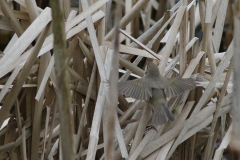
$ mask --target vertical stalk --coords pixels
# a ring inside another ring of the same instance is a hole
[[[239,0],[235,0],[234,17],[234,49],[233,66],[234,70],[233,87],[233,99],[231,111],[232,118],[233,122],[232,137],[230,144],[233,154],[233,159],[239,159],[240,157],[240,136],[239,138],[240,133],[240,129],[239,125],[240,119],[239,115],[240,113],[240,107],[239,109],[240,103],[240,69],[239,71],[240,63],[240,56],[239,52],[240,46],[240,29],[239,31],[240,23],[240,2]]]
[[[54,43],[54,51],[55,55],[56,71],[57,94],[57,98],[59,106],[60,120],[60,128],[61,138],[62,156],[64,160],[71,160],[75,159],[75,157],[73,151],[73,124],[71,110],[70,106],[71,106],[69,79],[68,66],[68,59],[66,49],[65,30],[63,16],[63,12],[60,6],[60,1],[54,0],[50,0],[50,4],[52,8],[53,25]]]

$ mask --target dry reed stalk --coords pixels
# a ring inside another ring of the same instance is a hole
[[[130,69],[129,71],[128,68],[126,71],[119,80],[119,82],[126,81],[132,73]],[[142,56],[139,56],[134,60],[133,64],[136,65],[141,61],[143,57]]]
[[[180,31],[180,46],[179,50],[180,62],[180,76],[182,76],[186,68],[187,64],[187,57],[185,49],[185,47],[188,42],[187,36],[188,24],[188,12],[186,7],[183,15],[181,24],[179,29]],[[183,6],[187,7],[188,5],[188,0],[183,0]]]
[[[4,76],[2,73],[6,70],[7,66],[11,65],[23,52],[38,35],[47,24],[51,21],[51,17],[50,14],[51,10],[48,8],[46,8],[38,17],[22,35],[8,51],[8,52],[4,54],[6,55],[2,57],[0,61],[2,65],[1,66],[1,70],[0,77]],[[28,36],[31,35],[31,37]],[[8,58],[11,57],[13,58]]]
[[[107,125],[108,133],[107,135],[109,136],[107,140],[108,145],[106,149],[105,155],[106,159],[112,159],[114,156],[114,148],[113,142],[114,136],[113,134],[115,133],[118,141],[120,150],[123,158],[127,158],[128,156],[126,145],[124,142],[123,136],[121,130],[120,124],[116,112],[116,108],[118,108],[118,71],[119,65],[118,67],[119,61],[119,23],[121,12],[121,7],[119,2],[117,2],[117,7],[115,13],[115,31],[114,48],[111,54],[112,54],[111,59],[111,63],[112,69],[110,70],[109,75],[109,90],[107,100],[109,97],[108,104],[108,123]],[[109,65],[108,68],[111,68]]]
[[[126,142],[125,144],[123,136],[119,121],[116,113],[115,115],[115,132],[118,142],[122,157],[124,158],[128,158],[128,152],[126,146]]]
[[[233,59],[233,70],[234,68],[233,74],[234,72],[233,84],[234,88],[233,89],[233,104],[231,109],[232,121],[232,129],[230,145],[234,159],[238,159],[240,158],[239,143],[239,137],[240,129],[238,125],[239,121],[239,119],[237,115],[239,115],[240,111],[238,105],[239,107],[239,84],[238,86],[240,76],[239,75],[239,70],[237,69],[239,66],[239,59],[240,57],[238,51],[240,47],[239,42],[240,42],[240,38],[239,37],[240,33],[238,29],[237,29],[240,25],[239,14],[240,16],[240,2],[237,0],[234,3],[234,37],[234,46],[233,50],[234,54]]]
[[[22,137],[22,135],[20,136],[16,139],[16,141],[3,145],[0,147],[0,152],[9,151],[10,151],[19,146],[22,142],[23,135]],[[31,134],[30,135],[30,130],[27,130],[25,135],[27,135],[24,137],[29,138]]]
[[[232,119],[229,114],[232,94],[232,83],[230,59],[233,53],[233,44],[229,45],[231,41],[233,9],[230,1],[217,0],[211,1],[182,0],[177,3],[173,0],[166,1],[160,0],[141,1],[133,0],[125,1],[121,0],[117,1],[121,6],[117,17],[123,17],[120,21],[121,34],[119,38],[119,44],[113,43],[116,26],[112,23],[117,19],[111,16],[117,6],[115,1],[107,0],[82,0],[76,7],[77,11],[73,11],[70,7],[70,0],[60,2],[66,20],[64,29],[68,46],[67,55],[71,58],[66,60],[65,64],[71,78],[67,85],[72,89],[66,92],[71,94],[71,115],[74,119],[73,127],[75,131],[68,136],[75,140],[75,149],[71,157],[78,159],[119,159],[123,158],[134,159],[168,159],[194,159],[198,154],[205,159],[209,159],[213,156],[216,142],[221,141]],[[59,92],[57,73],[55,71],[54,55],[49,53],[53,48],[53,33],[44,39],[45,40],[37,55],[39,57],[29,70],[27,77],[22,80],[18,93],[14,99],[15,112],[5,115],[3,128],[0,132],[0,159],[12,158],[33,159],[41,157],[41,159],[65,159],[64,140],[64,133],[60,127],[62,117],[56,97]],[[34,48],[34,43],[39,41],[39,34],[51,19],[51,9],[42,10],[34,0],[14,0],[21,8],[11,8],[12,2],[4,3],[0,13],[4,19],[0,19],[0,28],[16,32],[1,55],[0,76],[0,101],[5,106],[9,96],[16,86],[15,80],[19,79],[29,59]],[[149,111],[145,112],[145,102],[117,94],[116,87],[117,81],[124,81],[128,79],[139,78],[144,75],[145,59],[153,60],[159,67],[163,75],[169,78],[173,77],[196,78],[198,88],[181,96],[169,99],[169,107],[176,120],[156,128],[158,130],[146,130],[146,126],[151,118]],[[225,136],[218,155],[223,156],[222,151],[228,144]],[[203,39],[195,33],[201,32],[198,26],[201,22]],[[16,26],[22,29],[22,36],[18,38]],[[111,51],[117,47],[120,53]],[[120,79],[116,78],[118,74],[122,75]],[[2,106],[0,113],[6,108]],[[228,46],[228,52],[224,52]],[[173,152],[178,145],[177,151]],[[195,122],[190,122],[195,118]],[[119,62],[113,62],[119,59]]]
[[[59,142],[59,137],[54,144],[48,157],[48,158],[53,160],[52,156],[53,158],[53,155],[57,154],[55,153],[58,148]]]
[[[18,130],[19,137],[22,133],[22,125],[20,112],[19,105],[19,103],[17,99],[16,101],[15,105],[16,103],[16,108],[15,112],[17,120],[17,124],[18,128],[19,132]],[[23,156],[24,152],[23,147],[21,143],[20,148],[20,154],[22,155],[20,155],[23,160],[24,156],[24,154]]]
[[[232,66],[232,62],[231,60],[230,66],[229,66],[227,74],[220,94],[219,97],[217,104],[217,106],[214,116],[211,126],[211,128],[209,132],[209,136],[205,151],[204,157],[205,159],[209,159],[210,157],[210,151],[213,146],[212,147],[213,142],[212,144],[214,133],[214,132],[218,118],[218,116],[217,116],[221,108],[221,104],[224,96],[226,94],[227,86],[232,72],[233,64]]]
[[[179,28],[182,17],[184,13],[186,7],[182,6],[179,9],[174,21],[171,31],[169,36],[168,41],[166,45],[162,51],[161,50],[162,54],[164,52],[162,59],[162,64],[161,62],[159,66],[160,70],[160,72],[162,75],[164,71],[167,63],[167,59],[168,59],[171,53],[173,45],[174,45],[173,40],[174,42]]]
[[[140,42],[138,41],[134,38],[124,31],[120,29],[120,32],[132,40],[137,44],[143,48],[153,56],[157,59],[160,60],[159,56],[157,55],[151,50]]]
[[[39,13],[39,10],[38,12],[36,1],[32,0],[26,0],[25,3],[27,9],[29,14],[30,19],[32,22],[38,17]]]
[[[99,126],[92,125],[91,135],[89,143],[89,147],[87,157],[87,159],[92,159],[94,158],[96,153],[96,149],[95,145],[97,144],[98,140],[98,135],[101,116],[102,114],[102,106],[104,103],[106,96],[105,98],[106,93],[105,84],[102,83],[107,80],[106,72],[104,68],[100,50],[96,35],[95,34],[92,18],[89,16],[85,18],[87,22],[88,26],[87,27],[90,35],[91,41],[92,39],[92,44],[96,60],[100,74],[101,78],[101,82],[102,81],[100,86],[99,92],[103,92],[104,93],[101,97],[101,102],[99,106],[101,110],[101,112],[98,113],[93,116],[97,116],[95,120],[99,121],[97,124]],[[80,2],[82,3],[83,11],[85,11],[88,7],[88,2],[83,0]],[[97,106],[96,106],[94,114],[95,113],[97,112]],[[94,120],[93,118],[93,123],[97,123]],[[102,87],[103,89],[104,90],[100,90]],[[93,126],[96,127],[94,129]],[[93,130],[97,129],[96,130],[96,131]],[[99,97],[98,98],[99,100]]]
[[[139,37],[137,39],[139,42],[144,44],[148,42],[154,35],[154,33],[156,33],[160,28],[160,27],[164,28],[162,24],[163,23],[163,18],[162,18],[156,23],[155,23],[152,27]],[[181,5],[181,1],[180,1],[169,11],[174,11]],[[153,43],[157,40],[155,39],[157,38],[152,38],[154,39],[156,40],[153,40],[151,44],[149,41],[149,45],[148,43],[147,47],[150,48],[152,47],[152,43]],[[134,63],[138,64],[142,58],[141,56],[137,58]],[[137,47],[139,46],[135,43],[131,43],[130,47]],[[129,74],[131,73],[129,69],[125,74]],[[161,33],[162,32],[161,30],[157,33]],[[167,25],[167,23],[165,23],[165,28]],[[127,58],[130,56],[125,57]],[[174,17],[173,15],[172,18]],[[156,37],[158,37],[157,35]],[[121,58],[120,59],[121,61]]]
[[[83,53],[87,59],[88,63],[91,65],[95,64],[94,63],[94,56],[90,51],[79,37],[78,36],[79,44],[79,45]]]
[[[219,14],[216,14],[217,18],[216,17],[216,22],[215,26],[216,26],[214,30],[214,35],[213,40],[214,48],[216,49],[215,52],[218,52],[219,50],[221,40],[222,36],[222,35],[224,24],[225,19],[227,11],[228,1],[229,0],[224,0],[226,1],[222,1],[221,6],[220,3],[219,4],[219,9],[217,13]],[[220,2],[220,0],[218,0],[219,2]],[[213,19],[212,20],[213,22]]]
[[[99,92],[96,103],[95,110],[92,122],[92,129],[90,134],[89,145],[87,157],[90,159],[93,159],[95,157],[96,151],[95,145],[96,145],[98,141],[99,129],[100,125],[100,121],[102,114],[102,108],[105,103],[105,96],[106,96],[103,86],[104,88],[104,84],[102,82],[100,85]]]
[[[134,136],[138,127],[139,123],[140,122],[136,122],[132,124],[131,127],[128,132],[125,136],[124,138],[124,142],[125,144],[129,144],[132,139]],[[117,159],[121,159],[121,154],[120,149],[117,149],[114,154],[114,159],[119,160]]]
[[[138,38],[137,40],[132,37],[128,34],[122,30],[120,31],[124,34],[133,40],[136,43],[131,43],[134,44],[132,45],[137,44],[142,47],[146,49],[145,50],[149,52],[153,57],[158,59],[160,58],[161,60],[161,55],[160,57],[148,48],[152,48],[153,44],[153,43],[157,42],[158,39],[162,37],[158,36],[164,31],[165,27],[167,27],[168,23],[172,20],[171,19],[169,20],[165,23],[164,22],[166,21],[163,21],[159,20],[161,21],[159,22],[164,23],[163,27],[162,24],[159,26],[161,27],[162,26],[162,28],[158,31],[158,32],[148,44],[147,46],[143,45],[141,42],[143,35]],[[130,74],[130,70],[134,71],[136,74],[136,71],[134,70],[140,70],[130,64],[122,58],[120,56],[120,64],[128,68],[129,69],[131,69],[125,74]],[[139,63],[139,61],[143,58],[141,57],[142,56],[138,57],[134,63]],[[150,28],[153,30],[157,27],[157,26],[155,27]],[[137,74],[141,74],[138,71],[137,72]],[[172,18],[175,16],[170,17]],[[149,29],[148,31],[150,31]],[[139,38],[139,42],[138,40]],[[137,53],[139,53],[138,51]],[[149,34],[148,35],[149,37]]]
[[[167,25],[171,22],[172,18],[174,18],[176,14],[176,12],[174,13],[171,11],[167,11],[163,18],[162,23],[163,24],[162,27],[152,39],[147,45],[150,49],[151,47],[153,51],[156,52],[157,52],[158,49],[160,44],[160,40],[163,38],[164,32],[166,29]]]
[[[0,1],[0,3],[2,10],[3,11],[5,15],[8,19],[12,26],[14,30],[18,36],[19,38],[23,33],[24,31],[18,20],[16,18],[13,12],[8,3],[4,0]]]
[[[175,125],[177,126],[178,125],[186,119],[195,102],[193,101],[189,101],[191,102],[188,102],[184,108],[184,109],[181,114],[180,116],[179,114],[178,120]],[[173,140],[169,142],[162,147],[159,152],[157,156],[158,159],[160,159],[164,160],[166,158],[167,154],[171,147],[174,142],[174,140]]]
[[[231,134],[232,132],[233,126],[232,123],[222,141],[220,146],[219,147],[216,151],[213,159],[215,160],[219,160],[223,157],[222,156],[224,149],[226,149],[226,148],[231,140],[232,136]]]
[[[4,70],[5,69],[1,70],[3,72],[0,72],[0,77],[6,74],[23,62],[26,61],[27,57],[28,57],[32,50],[32,48],[31,48],[22,55],[21,55],[17,61],[10,66]],[[47,37],[40,52],[38,56],[41,56],[52,49],[53,47],[53,35],[51,35]],[[70,38],[87,27],[86,21],[84,21],[77,26],[71,29],[67,34],[66,38],[68,39]],[[95,22],[102,18],[104,15],[104,13],[100,11],[96,13],[92,16],[93,20]],[[72,25],[72,21],[75,25],[75,23],[79,23],[79,20],[83,20],[81,19],[85,17],[80,16],[82,17],[75,20],[75,19],[71,21],[70,22],[66,24],[66,29],[71,27],[70,26]],[[22,39],[18,39],[18,42],[22,42]],[[17,45],[25,46],[25,42],[24,45],[23,45],[17,43]],[[12,52],[12,48],[13,49],[12,47],[10,51],[9,49],[9,52]],[[14,52],[19,52],[19,50],[18,50]],[[3,57],[7,57],[6,55]],[[49,10],[48,10],[49,12],[51,11]],[[21,50],[23,49],[21,48],[20,48]],[[0,59],[3,60],[3,59],[4,58]],[[40,16],[37,18],[38,19]],[[32,26],[35,27],[37,26]],[[23,37],[22,35],[21,38]],[[8,55],[10,56],[9,53]],[[35,20],[34,22],[36,22]],[[68,25],[69,27],[67,27]],[[26,33],[25,31],[24,33]],[[27,34],[29,34],[28,32]]]
[[[125,4],[126,14],[130,14],[129,13],[131,10],[133,4],[133,0],[128,0],[130,1],[126,1]],[[131,35],[132,29],[132,23],[131,22],[127,24],[129,25],[126,26],[126,32]],[[131,42],[130,39],[126,39],[126,45],[130,45]]]
[[[134,65],[130,62],[127,60],[126,60],[123,58],[119,56],[119,63],[123,66],[130,70],[134,73],[142,77],[144,75],[144,71],[135,65]]]
[[[74,153],[73,150],[73,136],[72,138],[73,130],[73,122],[70,105],[71,103],[70,98],[70,88],[68,84],[69,82],[69,76],[67,68],[68,68],[68,57],[66,51],[66,45],[65,41],[66,37],[65,34],[65,30],[63,16],[63,12],[60,6],[59,1],[50,1],[52,7],[53,23],[54,45],[55,60],[56,64],[57,80],[57,99],[59,106],[60,122],[61,128],[60,126],[61,133],[60,140],[60,150],[62,149],[62,153],[63,159],[68,159],[72,160],[75,159]],[[61,145],[61,143],[62,142],[64,142],[64,146],[63,143]]]
[[[214,87],[214,86],[218,79],[220,75],[224,70],[227,66],[228,65],[228,61],[232,58],[233,54],[233,46],[232,42],[227,51],[227,53],[223,58],[220,63],[212,79],[202,96],[195,108],[186,124],[182,130],[180,134],[169,152],[168,157],[169,158],[170,156],[174,151],[179,144],[182,139],[184,135],[187,131],[191,124],[193,119],[199,111],[203,106],[203,105]]]
[[[38,101],[40,100],[40,98],[42,95],[44,91],[44,89],[48,80],[49,77],[51,73],[54,66],[54,56],[52,56],[47,68],[45,72],[44,77],[43,77],[40,85],[37,92],[35,99]]]
[[[137,128],[133,143],[132,144],[130,152],[130,157],[132,156],[133,152],[134,152],[141,141],[142,138],[144,134],[144,131],[148,123],[148,121],[147,121],[149,118],[151,112],[151,108],[146,105],[143,110],[142,112],[141,119],[140,117],[138,128]]]
[[[38,101],[35,101],[35,106],[36,106],[34,110],[33,126],[32,141],[32,150],[31,155],[33,159],[37,158],[38,156],[37,148],[39,147],[40,132],[41,126],[41,122],[42,112],[41,112],[43,108],[44,95],[41,95],[41,96]],[[40,58],[38,77],[37,84],[37,89],[39,89],[41,83],[44,76],[44,74],[47,68],[47,66],[49,62],[50,57],[50,53],[48,53],[44,55]],[[43,92],[45,89],[44,87],[44,89]]]
[[[22,68],[24,66],[22,64],[20,65],[14,69],[14,70],[9,78],[3,87],[0,93],[0,101],[2,101],[2,100],[10,87],[13,82]]]
[[[13,0],[22,6],[26,8],[27,8],[27,7],[24,1],[22,0]],[[37,7],[37,9],[39,12],[40,13],[44,10],[39,7]]]
[[[14,31],[14,29],[10,23],[8,21],[4,20],[0,20],[0,29],[4,30],[13,31]]]
[[[159,31],[160,27],[162,27],[162,24],[163,18],[162,18],[157,22],[150,28],[140,36],[136,39],[140,42],[144,44],[146,44],[150,39],[154,37],[155,33]],[[170,11],[174,11],[173,12],[178,9],[181,5],[182,1],[179,1],[176,5],[171,8]],[[129,46],[136,48],[138,45],[135,43],[131,43],[131,45]]]
[[[41,160],[44,160],[44,155],[46,144],[46,139],[48,131],[48,129],[50,114],[51,108],[47,106],[47,113],[46,117],[45,130],[44,134],[43,145],[42,149],[44,149],[42,151]]]
[[[135,100],[137,101],[133,101],[135,102],[133,103],[132,104],[128,109],[129,110],[125,111],[125,113],[118,119],[120,119],[120,123],[124,122],[127,118],[133,114],[135,114],[133,113],[137,111],[136,110],[146,104],[144,103],[140,103],[143,101],[139,100]]]
[[[1,116],[2,114],[0,121],[1,127],[3,122],[7,117],[9,112],[14,102],[18,95],[25,80],[28,75],[31,68],[34,63],[38,53],[42,45],[47,33],[49,27],[50,26],[46,27],[41,35],[41,39],[37,42],[37,44],[34,48],[32,53],[28,59],[23,69],[20,73],[20,74],[17,79],[17,82],[13,87],[10,92],[7,96],[2,107],[0,111]]]
[[[140,156],[141,159],[145,157],[154,151],[172,140],[172,138],[177,137],[175,136],[179,133],[172,133],[175,132],[179,132],[180,134],[179,127],[183,127],[183,123],[180,123],[182,124],[175,127],[169,131],[163,134],[162,136],[148,144],[141,153]],[[209,118],[210,115],[209,114],[212,114],[216,108],[216,105],[212,105],[205,108],[201,111],[200,112],[197,116],[193,123],[195,126],[190,129],[184,137],[185,137],[183,141],[182,142],[192,135],[197,132],[197,131],[198,130],[193,128],[197,128],[202,125],[204,126],[207,124],[204,122],[208,122],[209,125],[209,120],[210,119],[206,120],[207,117]],[[206,114],[205,112],[211,112],[207,114],[209,115],[208,116],[198,121],[197,119],[199,118],[196,118],[201,116],[199,115]],[[219,115],[220,117],[223,113],[224,114],[230,110],[230,109],[229,105],[226,110],[223,110]],[[186,123],[186,122],[187,121],[183,122]],[[225,107],[223,108],[225,109]],[[211,116],[210,118],[212,118]]]
[[[147,144],[147,142],[150,142],[158,136],[155,130],[154,131],[153,129],[149,131],[141,142],[138,146],[135,151],[131,156],[129,159],[136,159],[137,157],[141,152]],[[175,126],[176,126],[185,120],[192,107],[194,103],[194,102],[192,103],[187,103],[185,108],[186,108],[181,115],[181,117],[179,117]],[[159,156],[158,156],[156,151],[156,158],[157,156],[160,158],[160,154],[161,152],[160,150]],[[164,160],[163,156],[164,157],[162,153],[161,156]],[[174,141],[175,140],[172,140],[172,144]],[[160,132],[160,129],[157,131]],[[171,148],[171,145],[170,146]]]
[[[126,26],[137,14],[149,1],[150,0],[142,0],[138,1],[132,8],[131,11],[122,18],[119,22],[119,28],[123,28],[126,27]],[[111,40],[113,37],[114,33],[114,29],[111,29],[105,37],[104,39],[107,41],[111,41]]]
[[[211,33],[210,25],[212,24],[208,23],[205,23],[204,25],[205,29],[204,27],[204,33],[203,33],[204,35],[202,45],[203,49],[201,49],[207,53],[210,66],[211,71],[211,75],[215,75],[214,74],[216,71],[216,62],[215,64],[213,53],[211,47],[212,49],[211,40],[211,35],[210,31]],[[203,66],[202,69],[203,71],[205,68],[205,66]]]
[[[75,148],[78,148],[79,143],[81,134],[83,127],[84,119],[84,115],[86,114],[90,98],[90,97],[92,90],[93,85],[96,73],[96,63],[95,61],[93,67],[90,80],[87,93],[86,96],[85,102],[84,105],[84,109],[83,109],[79,125],[77,135],[75,144]]]
[[[130,46],[122,45],[120,43],[119,47],[119,51],[122,53],[130,54],[134,55],[143,56],[141,57],[146,57],[154,59],[156,59],[160,57],[162,56],[160,56],[155,54],[156,57],[153,56],[146,51],[141,49],[129,47]],[[112,43],[108,41],[104,41],[104,46],[108,46],[106,47],[113,49],[113,45]],[[129,39],[128,37],[127,39]]]
[[[27,155],[26,142],[26,130],[25,125],[22,129],[22,134],[23,136],[22,140],[23,154],[23,160],[27,160]]]
[[[12,10],[14,15],[17,19],[25,20],[29,20],[29,16],[28,12],[22,11]],[[0,15],[4,15],[3,11],[4,10],[0,9]]]
[[[56,103],[54,99],[54,107],[52,115],[52,122],[51,123],[49,132],[47,142],[46,150],[45,155],[45,160],[48,156],[49,158],[50,152],[50,147],[53,134],[54,124],[57,112],[58,107],[57,106],[57,101]]]
[[[160,137],[149,143],[146,146],[140,154],[140,157],[143,158],[145,157],[154,151],[159,148],[173,139],[177,137],[177,136],[180,132],[182,128],[187,121],[187,120],[179,125],[175,126],[175,127],[162,135]],[[202,121],[208,117],[214,112],[215,108],[215,106],[213,105],[208,107],[207,107],[202,110],[196,117],[194,121],[191,125],[193,126],[197,124]],[[208,115],[203,115],[206,114]]]
[[[100,74],[102,81],[105,81],[107,79],[106,76],[106,72],[104,70],[103,61],[101,57],[101,54],[99,46],[96,35],[95,36],[95,32],[92,18],[90,16],[86,16],[85,21],[86,19],[87,24],[88,32],[89,30],[90,39],[91,39],[94,52],[96,61],[99,69]],[[82,0],[81,3],[82,3],[83,11],[87,10],[89,8],[88,3],[86,0]]]

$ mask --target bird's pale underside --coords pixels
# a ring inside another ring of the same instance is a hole
[[[157,126],[157,125],[161,125],[166,123],[168,119],[172,121],[174,120],[174,119],[167,106],[167,101],[166,97],[170,98],[175,96],[179,96],[185,92],[190,90],[196,87],[194,80],[191,78],[185,78],[187,79],[179,78],[175,78],[169,79],[160,75],[158,68],[154,63],[148,63],[145,70],[145,74],[142,78],[134,80],[131,80],[123,82],[119,82],[118,86],[119,92],[120,93],[126,96],[141,100],[145,100],[147,103],[147,107],[151,107],[152,109],[153,116],[150,125]]]

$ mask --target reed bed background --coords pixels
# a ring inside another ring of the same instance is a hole
[[[110,159],[118,160],[122,159],[133,160],[137,159],[154,160],[201,160],[240,159],[240,84],[240,17],[240,5],[239,0],[184,0],[180,1],[170,0],[97,0],[52,0],[48,1],[36,0],[0,0],[0,46],[1,50],[0,69],[0,99],[1,103],[0,116],[0,159],[24,160],[49,159],[79,160]],[[179,96],[168,99],[168,106],[175,117],[174,121],[154,128],[147,125],[151,117],[149,110],[144,101],[134,99],[118,94],[117,82],[144,76],[144,68],[148,59],[159,66],[160,73],[169,78],[173,77],[194,78],[198,88]]]

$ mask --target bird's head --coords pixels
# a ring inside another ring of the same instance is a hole
[[[159,74],[159,70],[157,66],[158,65],[153,64],[155,63],[149,62],[148,62],[145,69],[145,74],[148,75],[155,76],[159,76],[160,72]]]

